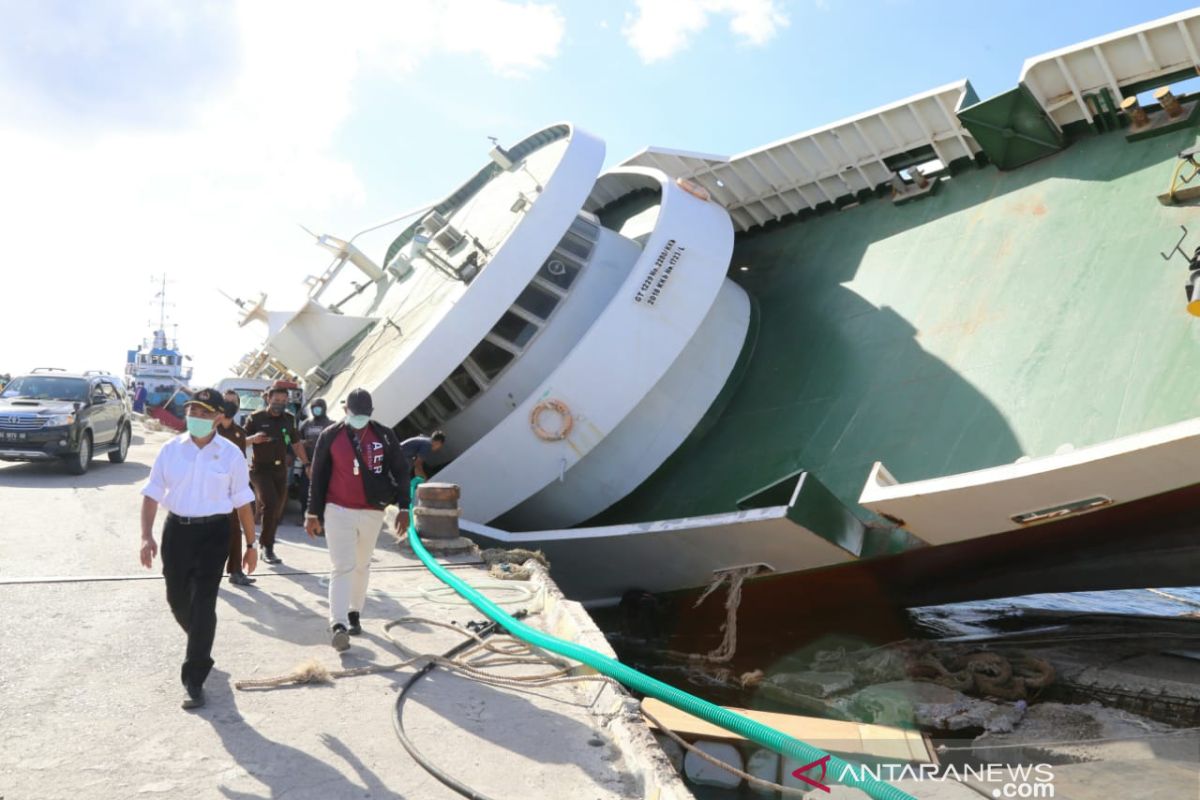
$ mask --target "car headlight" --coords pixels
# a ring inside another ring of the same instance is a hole
[[[75,420],[74,414],[61,414],[59,415],[50,415],[45,418],[45,427],[56,427],[69,426],[73,424]]]

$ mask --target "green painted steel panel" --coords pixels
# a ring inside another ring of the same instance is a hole
[[[1129,145],[1120,133],[1086,137],[1053,156],[1008,173],[991,167],[959,173],[927,200],[899,207],[881,199],[738,238],[733,263],[751,268],[734,276],[756,298],[760,316],[755,353],[719,422],[706,436],[683,447],[636,492],[601,517],[608,523],[731,511],[739,499],[798,470],[809,470],[852,510],[874,461],[881,460],[901,482],[951,474],[1053,453],[1061,445],[1083,446],[1194,417],[1200,407],[1200,321],[1186,314],[1181,286],[1187,276],[1182,261],[1164,263],[1157,253],[1175,244],[1181,222],[1195,232],[1184,248],[1200,245],[1200,207],[1162,207],[1155,198],[1168,184],[1178,151],[1194,143],[1192,133],[1181,132]]]
[[[1063,135],[1023,83],[1014,89],[960,110],[956,114],[964,126],[969,131],[991,161],[1001,169],[1011,169],[1060,151],[1063,146]]]

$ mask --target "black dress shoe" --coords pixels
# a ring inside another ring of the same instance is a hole
[[[181,703],[181,708],[187,710],[193,710],[205,706],[206,699],[202,687],[189,685],[185,687],[185,695]]]
[[[237,572],[230,573],[229,578],[229,582],[236,585],[245,586],[253,585],[255,583],[255,579],[248,576],[244,573],[239,571]]]
[[[348,633],[355,636],[362,634],[362,629],[360,623],[360,612],[350,611],[348,615],[349,624]]]
[[[264,560],[271,564],[277,564],[282,563],[282,559],[276,556],[273,548],[266,548],[263,556]]]

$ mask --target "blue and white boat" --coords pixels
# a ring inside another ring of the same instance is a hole
[[[151,340],[144,340],[138,348],[128,351],[125,371],[126,381],[132,392],[140,381],[148,391],[144,402],[147,408],[162,408],[182,418],[182,405],[190,395],[189,384],[193,371],[191,366],[184,363],[191,361],[191,357],[183,354],[174,338],[168,339],[166,332],[165,275],[160,290],[154,298],[159,301],[160,320]]]

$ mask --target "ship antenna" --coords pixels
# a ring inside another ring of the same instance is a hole
[[[159,294],[160,300],[160,323],[159,330],[165,331],[165,293],[166,277],[164,272],[162,276],[162,286]]]

